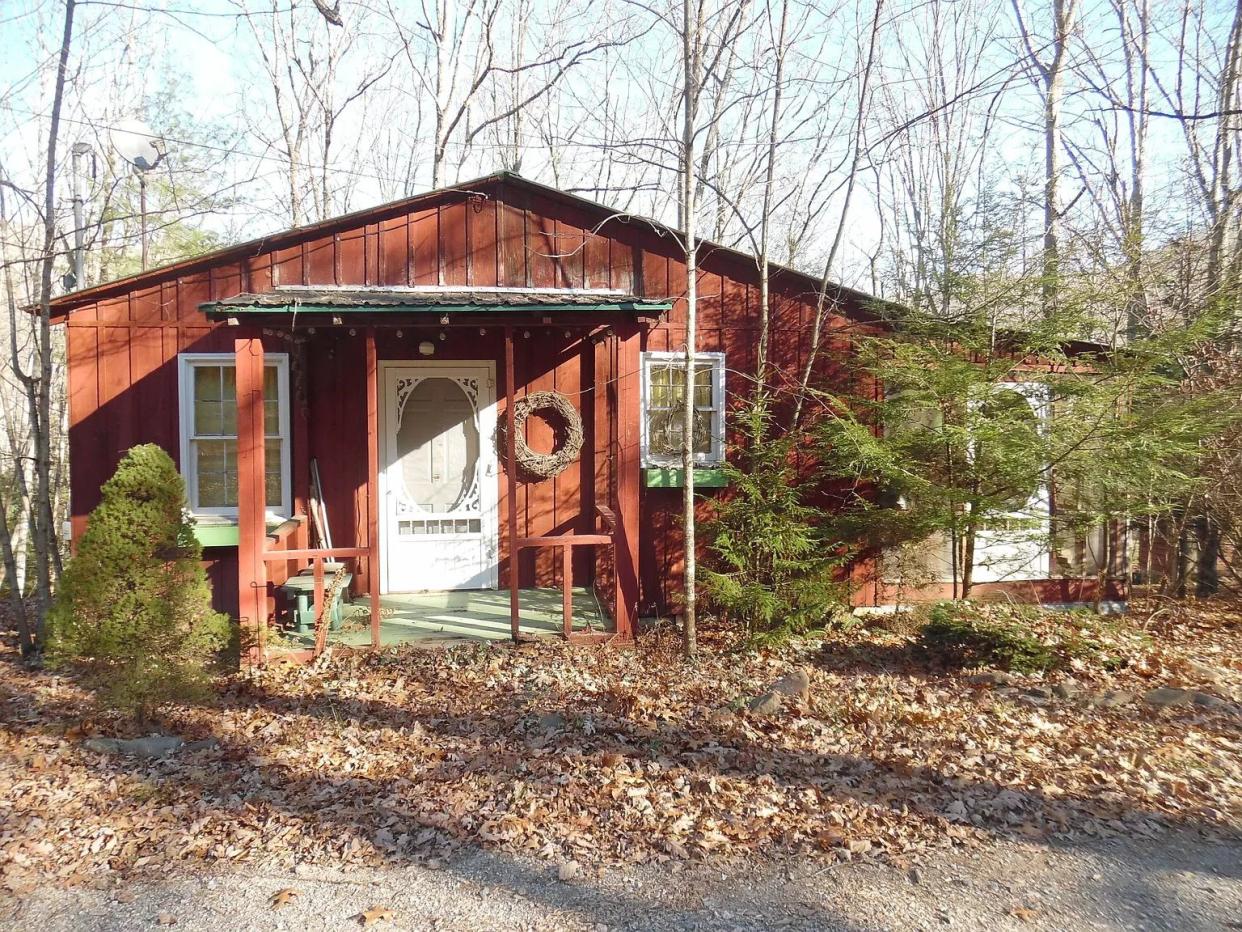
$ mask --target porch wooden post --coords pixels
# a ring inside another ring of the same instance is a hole
[[[263,554],[266,544],[264,388],[264,350],[258,336],[248,335],[235,338],[235,377],[237,416],[238,527],[239,531],[238,568],[239,617],[243,626],[249,626],[251,637],[250,659],[252,663],[261,663],[265,656],[267,609],[267,574]]]
[[[573,549],[571,545],[567,543],[562,546],[562,584],[563,635],[568,639],[572,633],[572,561]]]
[[[640,378],[642,330],[636,325],[617,329],[617,388],[616,392],[617,446],[614,457],[614,468],[616,477],[614,509],[617,521],[614,550],[616,593],[616,633],[625,640],[635,635],[639,594],[638,560],[641,456],[639,419],[642,415],[640,400]]]
[[[519,639],[520,592],[519,577],[520,555],[517,532],[518,527],[514,405],[515,397],[515,358],[512,326],[504,326],[505,355],[505,415],[506,423],[505,466],[508,488],[508,519],[511,637],[516,643]]]
[[[371,640],[373,648],[379,649],[381,640],[380,567],[379,512],[379,485],[378,478],[379,460],[378,389],[378,370],[375,329],[369,326],[366,331],[366,366],[367,442],[367,520],[369,553],[368,561],[371,620]]]

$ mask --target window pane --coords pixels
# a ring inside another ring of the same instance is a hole
[[[669,364],[667,368],[669,385],[669,392],[668,397],[670,406],[679,408],[684,405],[684,387],[685,383],[684,370],[679,364]]]
[[[217,365],[194,365],[193,370],[193,415],[194,421],[193,430],[196,435],[217,436],[236,435],[235,420],[235,396],[232,367]]]
[[[237,486],[236,451],[236,441],[230,440],[195,441],[195,459],[198,493],[196,507],[231,507],[236,505]]]
[[[264,407],[264,421],[265,435],[269,437],[276,437],[280,436],[279,406],[279,401],[275,398],[265,394]]]
[[[194,434],[199,435],[220,435],[224,433],[223,416],[223,406],[221,402],[213,400],[201,400],[196,398],[194,405]]]
[[[194,365],[193,370],[195,399],[203,401],[222,401],[221,386],[221,367],[216,365]]]
[[[696,367],[695,378],[695,407],[702,407],[711,408],[713,404],[712,384],[713,380],[713,366],[709,364],[701,364]]]
[[[194,400],[194,432],[199,435],[218,435],[223,433],[222,422],[221,372],[220,366],[209,365],[207,366],[195,366],[193,370]]]
[[[675,457],[681,454],[684,421],[682,411],[678,409],[674,410],[650,412],[648,416],[648,441],[650,453],[663,457]],[[712,449],[712,415],[710,411],[696,411],[694,422],[694,452],[701,454],[709,454]]]
[[[675,419],[670,411],[653,411],[648,413],[648,435],[649,449],[652,454],[663,457],[673,455],[678,451],[672,436],[672,430]]]
[[[277,366],[266,366],[264,373],[264,401],[265,435],[270,436],[279,436],[280,432],[279,412],[280,398],[278,372]]]
[[[710,453],[712,448],[712,415],[710,411],[696,411],[694,422],[694,452],[703,454]]]
[[[231,398],[223,402],[221,408],[221,434],[235,437],[237,434],[237,422],[236,424],[237,412],[235,397],[229,397]]]
[[[221,434],[236,436],[237,432],[236,421],[236,398],[235,367],[231,365],[221,367],[223,387],[222,391]]]
[[[281,460],[282,440],[266,440],[265,447],[265,499],[267,507],[278,508],[282,505],[283,490]]]
[[[658,408],[665,408],[671,406],[670,377],[670,368],[665,364],[655,364],[649,369],[650,375],[650,406]]]

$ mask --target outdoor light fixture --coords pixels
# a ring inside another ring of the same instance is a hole
[[[396,337],[399,339],[403,337],[403,332],[400,328],[396,332]]]
[[[445,332],[441,331],[438,336],[441,341],[445,341],[447,339],[447,335]]]
[[[418,350],[420,355],[427,356],[433,355],[435,351],[435,345],[430,341],[423,341],[419,343]]]

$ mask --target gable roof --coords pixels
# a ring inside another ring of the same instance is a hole
[[[619,222],[637,222],[664,235],[680,235],[675,228],[658,220],[615,210],[603,204],[529,179],[510,171],[499,171],[473,180],[441,188],[227,246],[53,298],[51,304],[52,318],[63,318],[78,307],[139,289],[174,275],[189,274],[271,250],[283,248],[329,233],[353,228],[415,210],[429,203],[453,194],[468,195],[476,193],[470,189],[505,184],[539,197],[569,205],[599,217],[601,222],[611,218]],[[796,269],[769,262],[769,273],[801,282],[809,292],[818,292],[822,279]],[[830,281],[829,287],[834,297],[847,299],[856,304],[889,303],[863,292]],[[701,239],[700,249],[755,264],[758,257],[744,251]]]

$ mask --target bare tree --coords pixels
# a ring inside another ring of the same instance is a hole
[[[1060,239],[1061,211],[1059,188],[1061,170],[1060,159],[1063,144],[1061,120],[1065,77],[1068,67],[1067,56],[1077,8],[1077,0],[1051,0],[1049,34],[1046,43],[1036,38],[1023,12],[1023,0],[1011,0],[1029,66],[1041,88],[1043,101],[1044,164],[1042,278],[1041,286],[1044,314],[1051,314],[1056,306],[1060,276]]]
[[[881,32],[884,0],[877,0],[867,35],[857,80],[857,107],[850,144],[849,166],[843,185],[842,199],[839,217],[829,250],[823,264],[812,326],[810,344],[795,398],[790,426],[795,427],[799,424],[822,341],[822,334],[830,307],[830,294],[835,288],[832,279],[835,264],[848,223],[853,196],[867,156],[866,130],[868,113],[873,95],[872,79],[876,69],[878,45]]]
[[[443,186],[450,158],[459,171],[472,147],[500,127],[506,128],[505,157],[512,161],[522,138],[522,127],[532,108],[550,96],[568,75],[606,49],[624,45],[630,38],[626,22],[603,18],[593,22],[587,10],[575,7],[567,0],[553,8],[538,35],[531,29],[533,8],[521,0],[429,0],[411,21],[389,0],[386,13],[396,31],[400,52],[416,87],[413,104],[420,107],[425,99],[431,108],[431,187]],[[511,9],[509,47],[504,48],[498,36],[506,9]]]
[[[272,111],[262,107],[250,112],[250,131],[284,158],[288,218],[296,226],[313,219],[323,219],[338,211],[357,177],[356,173],[340,170],[335,161],[343,118],[364,103],[369,92],[389,74],[397,52],[383,47],[366,29],[364,20],[336,23],[326,16],[304,17],[295,6],[272,0],[269,10],[244,17],[254,39],[263,75],[271,92]],[[278,135],[268,134],[273,116]]]
[[[682,183],[679,211],[682,219],[682,234],[687,273],[686,310],[686,328],[684,352],[684,403],[682,435],[684,560],[683,650],[686,657],[692,659],[697,655],[696,545],[694,487],[695,445],[694,441],[696,352],[698,248],[696,224],[698,186],[696,176],[697,113],[702,84],[703,29],[702,6],[696,7],[691,0],[683,0],[681,26],[682,52],[682,95],[683,125],[681,141]]]
[[[24,322],[19,322],[15,290],[11,278],[6,274],[9,314],[9,344],[10,366],[24,393],[32,449],[34,490],[18,488],[19,496],[29,496],[30,533],[36,564],[34,625],[29,625],[29,616],[24,607],[18,612],[19,634],[23,654],[31,654],[43,643],[47,613],[51,603],[54,580],[60,570],[60,556],[52,504],[53,490],[52,436],[57,426],[53,419],[53,398],[56,393],[51,307],[54,268],[59,253],[56,205],[57,155],[77,0],[66,0],[51,103],[42,182],[42,243],[34,262],[38,270],[37,317],[34,323],[33,353],[24,351],[19,335]],[[5,572],[16,575],[16,563],[7,516],[0,528]]]
[[[958,284],[964,272],[993,268],[1006,257],[987,255],[998,247],[995,231],[997,205],[993,135],[1010,76],[987,71],[985,51],[996,40],[994,6],[986,0],[967,0],[951,6],[933,4],[910,19],[906,29],[896,31],[890,43],[897,78],[879,92],[876,110],[889,125],[905,127],[901,133],[890,137],[879,154],[880,171],[892,181],[891,198],[884,206],[895,233],[890,245],[894,297],[944,319],[980,313],[988,299],[975,293],[966,300]]]
[[[1150,0],[1115,0],[1108,9],[1120,40],[1119,54],[1111,60],[1095,48],[1094,43],[1084,42],[1076,72],[1092,94],[1101,97],[1104,105],[1091,108],[1084,122],[1095,130],[1094,139],[1066,137],[1062,142],[1083,188],[1094,207],[1107,242],[1122,258],[1121,292],[1123,296],[1123,313],[1113,325],[1114,341],[1122,331],[1132,338],[1149,323],[1146,256],[1147,146],[1150,123],[1150,75],[1153,22]],[[1112,255],[1099,255],[1097,263],[1098,274],[1107,279],[1114,279]]]
[[[765,18],[772,38],[773,76],[762,200],[759,245],[760,299],[760,325],[757,350],[756,371],[757,386],[761,392],[767,382],[768,356],[771,314],[770,299],[770,238],[777,155],[779,145],[786,60],[788,52],[787,44],[789,0],[781,0],[780,7],[779,24],[773,28],[774,16],[770,0],[765,6]]]

